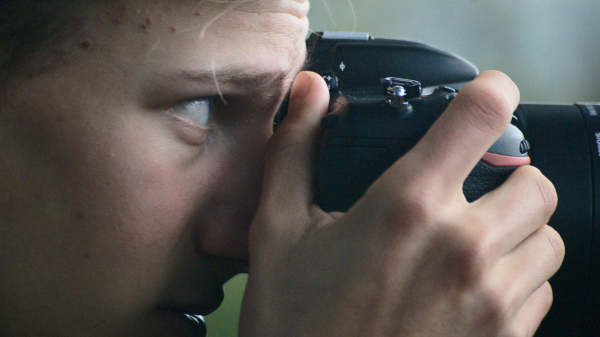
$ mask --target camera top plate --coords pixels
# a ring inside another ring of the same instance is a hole
[[[308,64],[308,70],[314,71],[326,77],[330,76],[330,89],[334,91],[343,89],[370,86],[379,86],[379,80],[383,77],[397,77],[415,80],[419,82],[425,87],[444,85],[450,86],[454,83],[461,83],[473,80],[478,75],[478,69],[471,63],[459,56],[422,43],[405,40],[375,38],[366,33],[323,32],[325,33],[314,33],[307,39],[307,47],[309,55]]]

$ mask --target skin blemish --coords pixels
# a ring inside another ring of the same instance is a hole
[[[194,16],[200,16],[200,12],[196,11],[194,14]]]
[[[78,211],[77,213],[76,211],[76,218],[80,220],[81,220],[85,219],[85,215],[82,211]]]
[[[176,32],[176,28],[172,26],[169,27],[169,32],[174,33]]]
[[[107,16],[109,19],[109,21],[116,25],[120,25],[126,20],[128,12],[128,8],[125,5],[121,4],[122,5],[117,5],[111,6],[108,11]]]
[[[147,28],[147,26],[143,24],[142,24],[139,26],[141,30],[146,30]]]
[[[152,24],[152,21],[148,18],[146,18],[145,21],[145,25],[148,26]]]
[[[85,39],[81,39],[78,44],[79,48],[83,50],[89,50],[92,46],[92,40],[89,38],[83,38]]]

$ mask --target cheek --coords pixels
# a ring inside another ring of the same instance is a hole
[[[135,130],[135,132],[127,132],[115,142],[109,141],[106,149],[98,151],[95,158],[91,158],[89,164],[84,166],[80,172],[82,181],[90,187],[92,194],[85,197],[90,201],[99,200],[107,220],[119,225],[121,231],[127,230],[132,237],[131,244],[143,246],[150,242],[162,239],[168,242],[170,238],[180,235],[186,220],[193,211],[194,204],[209,172],[190,163],[191,152],[183,144],[163,144],[164,141],[150,137]],[[146,130],[151,132],[156,130]]]
[[[14,201],[11,218],[2,213],[1,220],[13,223],[0,229],[0,236],[11,239],[0,247],[2,285],[13,283],[19,285],[21,293],[10,296],[22,298],[35,317],[44,305],[60,303],[79,303],[77,296],[82,294],[99,308],[112,308],[115,313],[142,305],[152,297],[167,277],[177,250],[182,250],[181,239],[187,239],[187,250],[193,243],[192,226],[189,219],[194,211],[205,177],[200,166],[191,165],[192,152],[199,158],[198,148],[192,151],[186,146],[167,140],[159,124],[150,122],[145,118],[112,117],[101,111],[95,112],[103,116],[101,121],[75,108],[58,116],[40,107],[31,111],[21,110],[22,121],[14,121],[13,141],[18,144],[11,153],[11,163],[20,163],[9,182],[0,181],[10,192]]]
[[[156,130],[139,130],[140,123],[133,123],[139,129],[127,133],[129,138],[119,137],[120,145],[113,143],[111,153],[100,152],[99,161],[90,166],[103,167],[101,171],[91,171],[86,180],[92,181],[93,186],[104,185],[98,193],[106,196],[107,204],[102,208],[109,211],[113,223],[118,223],[126,229],[125,238],[130,241],[124,249],[147,249],[156,250],[159,246],[164,251],[181,241],[196,238],[195,246],[205,254],[238,258],[246,258],[248,229],[259,202],[264,162],[264,147],[272,133],[271,112],[256,118],[249,118],[235,128],[200,147],[191,147],[162,135]],[[158,134],[155,138],[149,138],[146,134]]]

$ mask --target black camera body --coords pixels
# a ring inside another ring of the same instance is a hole
[[[330,113],[322,121],[323,136],[317,159],[317,202],[325,211],[346,211],[387,168],[413,147],[443,112],[461,87],[477,75],[477,68],[460,57],[416,42],[373,38],[367,34],[326,33],[312,35],[307,42],[309,53],[309,69],[321,74],[328,84],[331,92]],[[514,114],[515,118],[503,136],[490,148],[465,181],[463,191],[470,202],[498,186],[519,166],[531,163],[542,171],[555,185],[559,199],[558,207],[549,224],[561,234],[566,246],[565,260],[560,270],[551,280],[554,292],[554,305],[537,332],[538,336],[600,336],[600,226],[598,217],[600,176],[597,172],[600,167],[600,104],[568,104],[562,105],[520,104]]]
[[[433,123],[445,110],[456,94],[456,89],[439,85],[430,95],[423,96],[419,82],[392,77],[381,78],[381,88],[353,88],[341,90],[332,94],[331,103],[331,112],[320,122],[324,132],[318,157],[317,168],[318,203],[324,211],[346,211],[363,195],[368,186],[399,158],[413,147]],[[463,184],[463,191],[468,201],[473,201],[500,185],[518,166],[530,164],[528,153],[529,145],[518,128],[511,124],[504,134],[488,151],[472,171]]]

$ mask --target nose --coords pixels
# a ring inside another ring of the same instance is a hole
[[[202,254],[219,257],[248,260],[248,234],[251,223],[259,204],[264,164],[264,148],[270,134],[259,137],[254,137],[241,143],[231,144],[226,152],[220,154],[211,185],[198,215],[197,238],[197,245]]]

